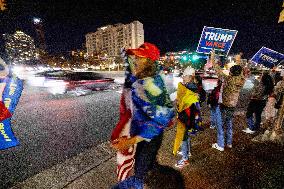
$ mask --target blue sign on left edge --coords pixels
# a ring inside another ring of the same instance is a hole
[[[23,90],[23,81],[16,77],[10,76],[12,77],[6,77],[4,82],[6,82],[6,84],[5,88],[3,92],[3,96],[2,97],[4,100],[5,105],[9,111],[13,114],[18,103],[22,92]],[[0,150],[2,150],[19,145],[19,142],[16,137],[15,137],[11,127],[11,117],[0,122]]]
[[[275,66],[283,65],[284,63],[284,54],[282,54],[280,53],[265,47],[262,47],[253,57],[251,60],[253,62],[264,65],[265,67],[272,68]]]
[[[208,54],[210,53],[213,48],[217,54],[226,56],[229,52],[235,38],[237,34],[237,30],[232,30],[219,28],[209,27],[204,26],[199,42],[196,52]]]

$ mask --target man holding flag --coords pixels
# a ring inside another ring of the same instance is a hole
[[[164,129],[168,127],[175,115],[175,111],[171,102],[162,76],[160,73],[158,62],[160,55],[160,50],[153,44],[149,43],[145,43],[136,49],[128,49],[125,53],[124,57],[126,66],[126,78],[121,98],[120,109],[120,119],[112,133],[111,139],[112,145],[117,151],[117,174],[119,183],[112,189],[123,189],[129,188],[142,189],[147,174],[156,164],[156,157],[162,141]],[[134,175],[130,176],[132,168],[134,171]]]

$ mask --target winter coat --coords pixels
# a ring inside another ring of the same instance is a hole
[[[242,72],[239,76],[234,76],[228,75],[228,76],[224,74],[219,66],[215,66],[215,70],[216,69],[219,76],[223,78],[222,95],[222,104],[227,107],[236,107],[238,101],[240,90],[242,89],[245,82],[245,78]]]

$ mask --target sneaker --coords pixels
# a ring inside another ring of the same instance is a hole
[[[224,151],[224,148],[220,147],[217,143],[214,143],[212,146],[212,148],[214,148],[220,151]]]
[[[227,144],[228,149],[229,148],[232,148],[232,145],[231,144]]]
[[[215,126],[214,125],[210,125],[210,129],[215,129]]]
[[[248,134],[254,134],[256,132],[249,129],[251,128],[246,128],[245,130],[241,130],[244,132]]]
[[[186,160],[182,159],[178,161],[176,165],[175,163],[175,167],[182,169],[183,168],[188,165],[189,165],[189,160]]]

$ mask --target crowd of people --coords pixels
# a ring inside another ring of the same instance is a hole
[[[178,83],[177,91],[169,96],[160,67],[158,63],[160,52],[156,46],[150,43],[145,43],[136,49],[129,49],[123,52],[126,70],[126,77],[120,103],[120,118],[111,135],[111,143],[113,148],[117,150],[117,176],[119,183],[112,188],[116,189],[131,188],[141,189],[150,184],[149,171],[163,169],[171,172],[170,168],[159,166],[156,160],[157,154],[162,142],[164,129],[176,125],[176,134],[173,146],[173,155],[181,155],[181,159],[175,163],[175,167],[181,169],[188,165],[191,154],[191,138],[204,129],[204,124],[202,120],[202,105],[205,101],[210,109],[210,129],[217,129],[217,142],[212,144],[212,148],[221,151],[233,147],[233,120],[241,91],[249,74],[249,69],[243,66],[241,62],[241,54],[235,57],[236,64],[229,69],[229,74],[225,74],[223,69],[215,62],[215,52],[211,51],[210,60],[211,64],[218,76],[217,86],[207,94],[202,86],[202,78],[196,75],[193,67],[187,67],[182,73],[182,82]],[[284,92],[284,70],[278,73],[274,67],[270,72],[263,72],[259,78],[254,81],[254,86],[251,92],[246,114],[247,128],[242,131],[249,134],[259,133],[259,135],[252,140],[256,141],[283,140],[283,130],[282,126],[284,114],[283,96]],[[16,94],[13,107],[6,106],[2,98],[14,93],[15,89],[7,88],[9,81],[18,80],[9,73],[8,66],[0,59],[0,121],[11,118],[14,109],[20,97],[21,90]],[[265,116],[262,120],[263,111]],[[265,133],[260,133],[263,129]],[[152,172],[152,176],[156,174]]]
[[[159,65],[157,62],[160,54],[159,49],[154,45],[149,43],[145,43],[136,49],[129,49],[123,53],[126,65],[126,78],[120,104],[120,119],[113,131],[111,139],[112,145],[117,151],[117,174],[119,183],[112,188],[144,188],[147,184],[144,180],[149,180],[147,176],[150,171],[155,169],[158,165],[156,158],[159,149],[163,138],[163,133],[166,128],[172,126],[176,126],[176,135],[173,147],[173,154],[182,156],[180,160],[174,166],[181,169],[189,164],[189,159],[191,155],[191,137],[203,129],[201,106],[202,102],[206,101],[210,109],[210,128],[217,128],[217,142],[212,145],[212,148],[221,151],[233,147],[233,120],[241,89],[242,89],[249,74],[249,69],[241,65],[241,55],[236,55],[235,60],[236,64],[229,69],[229,74],[225,74],[220,66],[215,63],[215,54],[213,50],[210,56],[210,61],[218,76],[217,86],[207,95],[202,87],[202,81],[199,77],[195,75],[195,70],[189,66],[183,71],[182,80],[178,85],[177,91],[169,96],[163,80]],[[283,111],[284,73],[282,70],[280,77],[276,77],[275,68],[271,73],[263,72],[259,80],[255,81],[246,113],[247,127],[243,132],[251,134],[260,131],[261,125],[271,131],[270,135],[282,135]],[[265,119],[262,123],[262,112],[265,111]],[[262,139],[267,135],[267,131],[263,134]]]

